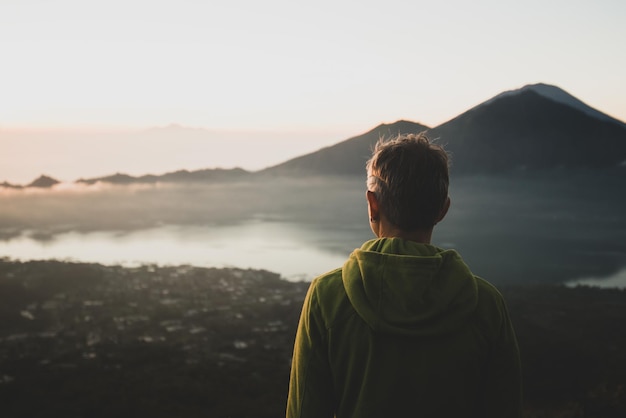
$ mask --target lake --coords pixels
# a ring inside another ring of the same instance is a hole
[[[92,188],[61,187],[56,190],[0,193],[0,255],[14,259],[55,259],[128,265],[147,264],[253,268],[273,271],[290,280],[306,280],[341,265],[351,251],[373,236],[368,226],[363,179],[342,178],[284,179],[270,178],[253,182],[205,185],[103,186]],[[455,180],[451,188],[452,206],[447,218],[434,230],[433,243],[442,247],[457,249],[475,273],[498,285],[520,283],[576,283],[601,286],[626,287],[626,208],[623,197],[615,192],[623,182],[619,178],[593,179],[582,174],[568,176],[499,178],[475,177]]]
[[[143,264],[176,265],[187,264],[196,266],[253,268],[274,271],[291,280],[309,280],[314,276],[341,265],[346,256],[338,252],[325,251],[309,242],[316,231],[304,231],[296,225],[276,222],[251,221],[236,225],[205,227],[201,226],[169,225],[150,229],[126,232],[68,232],[59,234],[46,241],[37,240],[26,234],[6,241],[0,241],[0,253],[11,258],[24,260],[35,259],[52,259],[94,262],[111,265],[116,264],[135,266]]]

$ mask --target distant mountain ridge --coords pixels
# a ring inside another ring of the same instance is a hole
[[[452,174],[497,174],[525,171],[574,169],[601,170],[617,170],[622,174],[626,173],[626,124],[593,108],[556,86],[540,83],[501,93],[446,122],[433,128],[414,122],[405,120],[379,125],[369,131],[313,152],[290,159],[282,163],[253,172],[240,169],[208,169],[192,171],[183,170],[159,175],[132,176],[120,173],[103,177],[76,180],[77,183],[92,184],[99,182],[120,184],[170,182],[175,183],[237,180],[262,176],[349,175],[364,176],[365,163],[379,138],[388,138],[401,134],[427,131],[429,136],[445,146],[452,158]],[[48,176],[42,176],[26,186],[0,182],[0,187],[19,189],[26,187],[49,188],[60,182]],[[167,132],[175,132],[183,128],[175,124],[165,128]]]
[[[49,176],[45,175],[41,175],[36,179],[32,181],[32,182],[25,186],[13,184],[6,182],[0,183],[0,187],[11,189],[37,188],[50,188],[61,182]]]
[[[73,183],[91,185],[98,183],[105,183],[118,185],[141,184],[170,183],[186,183],[216,181],[220,182],[238,180],[249,178],[254,173],[238,168],[228,169],[214,168],[191,171],[185,170],[180,170],[160,175],[154,175],[150,174],[139,176],[133,176],[122,173],[118,173],[108,176],[85,179],[78,179]],[[6,182],[0,183],[0,188],[16,189],[33,188],[51,188],[55,185],[61,182],[48,176],[43,175],[32,182],[25,186],[13,184]]]
[[[125,174],[119,173],[109,176],[94,178],[77,180],[76,183],[89,184],[94,184],[100,182],[124,185],[122,184],[151,183],[184,183],[188,182],[221,181],[242,179],[252,175],[252,173],[241,168],[227,169],[216,168],[214,169],[206,169],[191,171],[185,170],[181,170],[161,175],[154,175],[150,174],[136,177]]]
[[[317,174],[340,174],[363,175],[365,162],[369,158],[371,147],[383,133],[388,137],[398,133],[427,131],[429,136],[445,146],[452,157],[452,174],[488,174],[538,170],[571,169],[605,170],[619,168],[621,172],[626,172],[626,124],[591,108],[558,87],[539,84],[500,94],[476,106],[456,117],[432,129],[425,126],[404,120],[388,125],[382,125],[364,134],[320,150],[263,170],[265,174],[288,175]]]

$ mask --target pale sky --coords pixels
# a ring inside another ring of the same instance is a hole
[[[406,119],[434,127],[501,92],[539,82],[557,85],[595,108],[626,122],[626,4],[623,0],[569,1],[533,0],[419,1],[413,0],[317,0],[313,1],[279,0],[0,0],[0,131],[80,128],[84,130],[123,128],[139,129],[174,124],[205,129],[317,133],[321,145],[342,140],[370,129],[380,123]]]

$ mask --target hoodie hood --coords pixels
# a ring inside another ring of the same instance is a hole
[[[344,265],[342,271],[342,279],[347,296],[355,310],[374,331],[386,333],[416,336],[431,336],[449,333],[463,326],[478,304],[478,293],[476,279],[456,251],[441,249],[432,245],[419,243],[398,238],[381,238],[365,242],[361,248],[354,251]]]

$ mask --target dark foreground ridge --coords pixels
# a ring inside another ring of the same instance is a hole
[[[48,261],[15,262],[0,259],[0,413],[3,418],[45,416],[82,417],[269,417],[284,416],[292,344],[301,304],[309,283],[284,281],[277,274],[256,270],[145,266],[134,268]],[[502,288],[518,333],[524,369],[525,417],[626,417],[626,334],[622,322],[626,315],[626,291],[552,286],[513,286]]]

